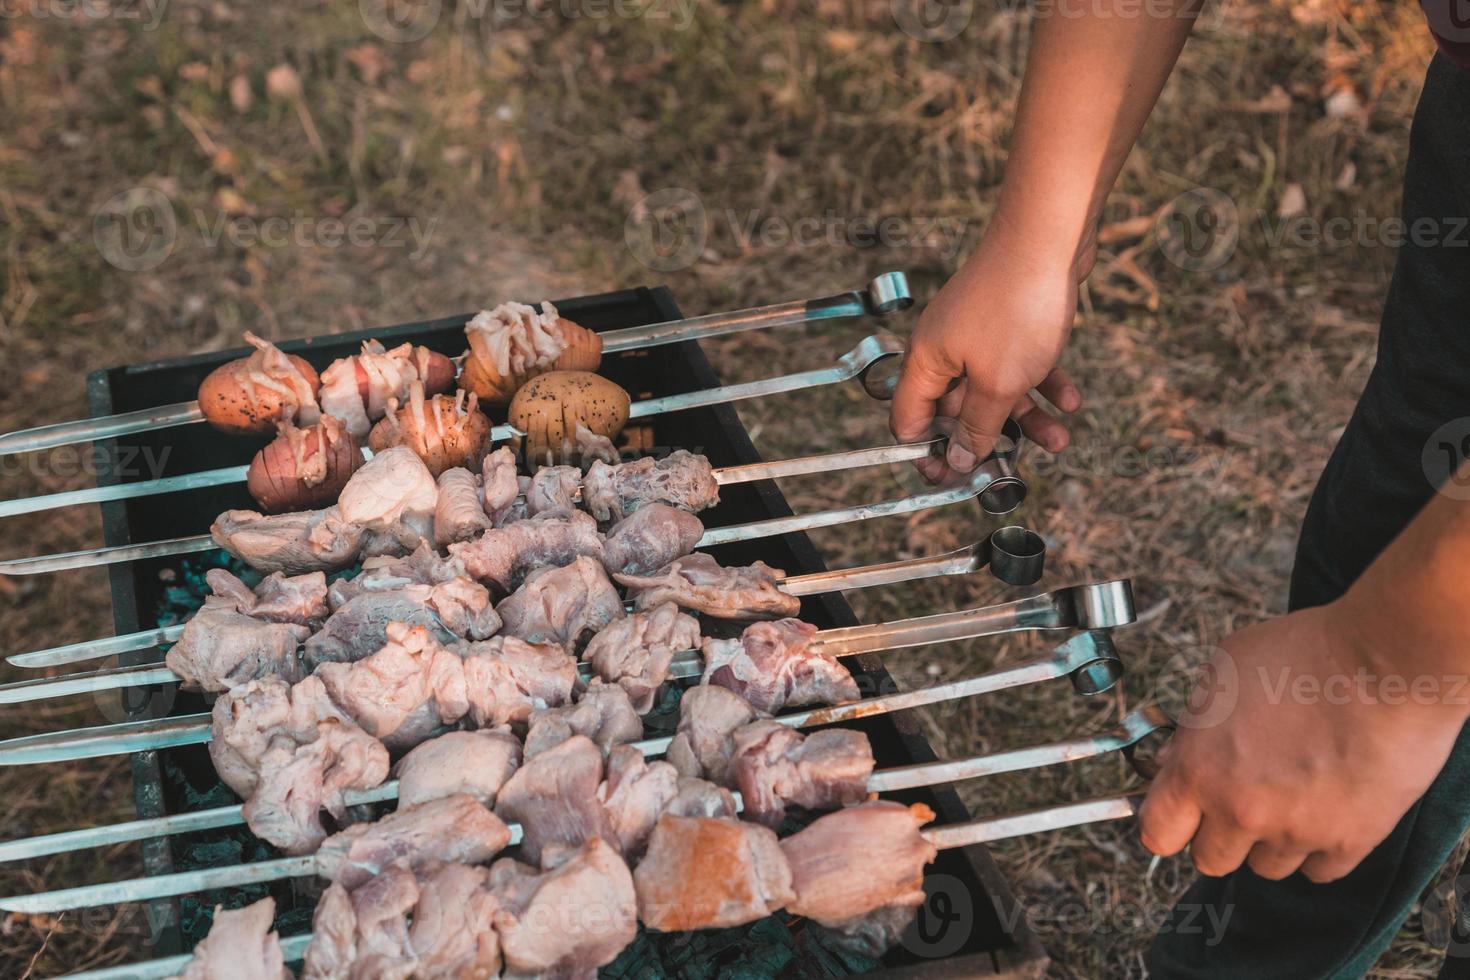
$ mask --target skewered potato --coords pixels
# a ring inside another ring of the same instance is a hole
[[[439,394],[426,400],[422,383],[416,381],[411,384],[409,403],[400,409],[392,402],[389,413],[374,426],[369,435],[369,448],[376,453],[395,446],[406,446],[421,458],[435,477],[451,467],[479,468],[482,459],[489,452],[492,439],[492,427],[489,419],[479,411],[476,396],[462,391],[453,396]]]
[[[479,312],[465,327],[469,346],[459,379],[460,388],[475,393],[484,404],[505,405],[531,377],[553,370],[594,371],[601,363],[602,341],[598,334],[560,316],[551,302],[543,302],[541,311],[521,303],[504,303],[492,310]]]
[[[610,380],[587,371],[552,371],[533,378],[516,393],[509,407],[509,422],[527,434],[522,443],[527,459],[534,464],[572,462],[578,459],[593,437],[617,438],[629,418],[630,398],[626,391]]]
[[[267,341],[247,331],[245,339],[258,349],[252,355],[219,366],[205,378],[200,387],[198,397],[200,410],[215,427],[232,434],[268,433],[281,421],[292,421],[307,425],[315,423],[319,417],[316,395],[319,384],[318,372],[301,357],[286,354]]]
[[[349,477],[365,463],[359,446],[340,420],[331,416],[324,416],[314,425],[301,429],[288,422],[281,422],[278,437],[256,454],[247,472],[247,488],[266,513],[275,513],[306,510],[333,504]]]

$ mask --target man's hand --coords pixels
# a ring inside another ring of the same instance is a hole
[[[1157,855],[1172,855],[1191,844],[1195,867],[1205,875],[1222,876],[1246,863],[1260,876],[1278,880],[1298,870],[1317,883],[1345,876],[1387,835],[1440,771],[1467,716],[1464,693],[1455,675],[1407,672],[1411,651],[1392,639],[1384,621],[1372,622],[1378,607],[1352,594],[1329,606],[1296,612],[1240,631],[1227,639],[1213,660],[1175,735],[1162,753],[1162,770],[1151,786],[1139,819],[1143,844]]]
[[[971,469],[991,451],[1007,417],[1015,417],[1027,438],[1053,453],[1069,444],[1066,427],[1032,398],[1032,388],[1062,412],[1074,412],[1081,406],[1081,394],[1070,378],[1055,365],[1070,332],[1076,307],[1078,278],[1076,256],[1067,251],[1050,261],[1014,239],[999,215],[978,250],[924,310],[911,340],[891,411],[890,426],[899,441],[912,442],[942,434],[951,435],[946,458],[921,461],[920,472],[935,483]]]

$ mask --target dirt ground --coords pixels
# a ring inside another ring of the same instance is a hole
[[[1030,20],[1023,4],[959,4],[962,21],[918,24],[905,0],[497,4],[421,2],[407,18],[384,19],[382,3],[246,6],[180,1],[82,5],[33,0],[0,28],[0,430],[84,415],[84,374],[95,367],[233,346],[244,328],[274,339],[356,329],[521,300],[666,282],[689,314],[850,289],[880,270],[904,269],[925,300],[978,240],[995,199]],[[1067,453],[1025,462],[1031,497],[1017,517],[1048,538],[1048,586],[1126,575],[1134,580],[1142,620],[1117,636],[1130,672],[1118,692],[1090,702],[1053,683],[956,705],[925,717],[939,753],[958,756],[1077,735],[1164,694],[1227,632],[1282,609],[1296,530],[1315,479],[1371,366],[1377,315],[1395,252],[1383,223],[1395,216],[1410,117],[1431,46],[1413,3],[1212,3],[1110,205],[1102,250],[1066,360],[1087,395]],[[1187,860],[1153,861],[1121,823],[1028,837],[994,849],[1063,977],[1138,977],[1152,926],[1191,875]],[[125,763],[0,771],[0,822],[6,839],[123,818],[131,812]],[[0,581],[0,649],[11,652],[102,635],[111,624],[105,576],[94,572]],[[883,408],[843,388],[744,406],[740,411],[767,457],[874,444],[887,437]],[[0,975],[45,976],[136,956],[137,917],[105,915],[0,920]],[[986,529],[973,508],[961,507],[816,536],[834,566],[933,553],[972,542]],[[822,364],[873,328],[853,322],[712,342],[717,368],[731,381]],[[1110,759],[962,786],[975,812],[998,813],[1109,792],[1129,783],[1121,761]],[[1047,641],[1015,637],[891,655],[889,665],[907,684],[931,684],[1036,654]],[[870,620],[995,601],[1012,593],[980,575],[850,596]],[[134,848],[0,867],[0,893],[120,876],[139,867]],[[101,540],[96,514],[84,508],[6,523],[0,555],[64,551]],[[898,494],[919,485],[901,468],[786,487],[798,510]],[[4,497],[87,485],[85,467],[63,455],[4,460]],[[1432,976],[1439,958],[1416,909],[1374,977]],[[0,713],[0,737],[98,722],[94,704],[81,703]],[[1297,232],[1345,217],[1356,230],[1328,241]]]

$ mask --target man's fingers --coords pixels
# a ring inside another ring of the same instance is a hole
[[[1204,814],[1191,845],[1191,856],[1197,870],[1202,874],[1213,877],[1221,877],[1239,868],[1246,859],[1256,842],[1254,836],[1240,829],[1232,822]]]
[[[894,396],[890,412],[890,429],[900,442],[912,442],[922,440],[932,434],[937,401],[948,391],[955,376],[928,368],[912,351],[907,357]]]
[[[1307,852],[1297,848],[1277,846],[1264,842],[1258,842],[1251,850],[1248,857],[1248,863],[1252,871],[1261,877],[1272,880],[1279,880],[1285,878],[1300,868],[1308,856]]]
[[[1070,414],[1079,410],[1082,404],[1081,393],[1074,381],[1061,368],[1054,368],[1037,386],[1037,391],[1053,405],[1063,412]]]
[[[1201,821],[1201,812],[1192,798],[1177,790],[1173,781],[1167,777],[1167,770],[1152,783],[1139,814],[1140,838],[1145,847],[1154,854],[1167,857],[1179,853],[1194,837]]]
[[[972,382],[968,385],[955,430],[951,435],[946,457],[951,468],[962,473],[971,473],[979,460],[989,454],[1000,436],[1014,398],[998,398],[982,394]]]
[[[1339,850],[1313,852],[1301,865],[1301,872],[1311,881],[1318,884],[1334,881],[1348,875],[1366,856],[1366,852],[1352,852]]]
[[[1021,397],[1011,409],[1010,416],[1017,422],[1026,438],[1050,452],[1058,453],[1064,450],[1069,443],[1069,435],[1067,429],[1059,420],[1039,406],[1028,393]]]

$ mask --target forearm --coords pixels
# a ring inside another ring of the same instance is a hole
[[[1338,603],[1340,614],[1367,649],[1368,655],[1379,670],[1404,674],[1431,674],[1443,677],[1470,673],[1470,501],[1440,491],[1369,567]],[[1452,480],[1462,487],[1470,484],[1470,462]]]
[[[1093,231],[1107,196],[1158,97],[1193,24],[1190,0],[1146,0],[1132,5],[1116,0],[1117,9],[1097,11],[1096,0],[1059,0],[1037,19],[995,222],[1032,254],[1083,256],[1090,251]]]

